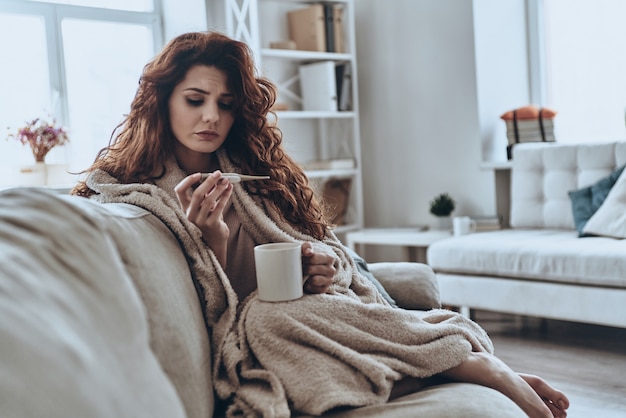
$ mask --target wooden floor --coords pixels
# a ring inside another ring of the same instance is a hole
[[[495,345],[496,355],[516,371],[540,375],[569,397],[571,404],[568,414],[569,418],[626,418],[626,329],[608,327],[532,318],[523,318],[475,310],[473,317],[490,335]]]

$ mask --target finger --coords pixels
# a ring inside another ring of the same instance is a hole
[[[191,194],[193,185],[197,183],[201,178],[201,173],[196,173],[188,176],[175,186],[174,190],[177,197],[184,211],[186,211],[190,203],[191,199]]]
[[[335,260],[332,256],[325,252],[316,252],[312,251],[308,256],[309,263],[312,264],[320,265],[324,264],[327,265],[331,265],[333,264]]]
[[[205,197],[200,206],[200,211],[198,215],[201,219],[209,219],[209,217],[220,220],[223,219],[223,213],[229,201],[233,188],[232,184],[227,179],[220,179],[217,186]]]
[[[336,272],[336,268],[332,265],[326,264],[317,264],[309,263],[304,266],[304,274],[314,276],[323,276],[333,278]]]
[[[233,184],[228,181],[229,180],[224,179],[222,184],[219,185],[222,189],[218,199],[213,210],[214,212],[218,212],[221,215],[226,207],[232,194],[233,188]]]
[[[194,192],[199,194],[204,195],[208,194],[211,190],[215,188],[221,178],[221,172],[218,170],[206,177],[206,179],[200,183],[195,189]],[[201,180],[201,174],[200,177]]]
[[[312,248],[312,244],[309,242],[304,242],[301,247],[302,253],[303,256],[308,257],[312,256],[314,253]]]
[[[209,218],[212,212],[215,203],[208,198],[204,198],[200,203],[198,207],[195,215],[196,223],[206,224],[207,219]]]
[[[200,205],[200,208],[198,214],[198,218],[203,221],[210,219],[208,218],[219,220],[223,219],[223,213],[229,201],[233,187],[229,181],[225,179],[220,179],[215,187],[203,200]]]
[[[220,192],[216,190],[220,180],[221,173],[218,171],[212,173],[193,191],[187,212],[187,217],[190,219],[196,219],[201,220],[206,219],[208,212],[213,211],[219,197]]]
[[[305,282],[304,289],[307,293],[323,293],[327,291],[332,283],[326,282],[325,280],[319,281],[315,279],[318,279],[314,276],[312,276]]]
[[[317,287],[327,287],[331,285],[332,283],[332,277],[320,275],[313,275],[308,278],[307,282],[310,286]]]
[[[318,294],[325,293],[327,290],[327,288],[317,287],[311,286],[313,285],[309,285],[304,289],[306,293],[311,294]]]

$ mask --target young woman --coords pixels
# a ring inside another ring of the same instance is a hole
[[[217,33],[187,33],[174,39],[145,68],[128,116],[118,128],[110,145],[102,150],[73,193],[106,202],[121,201],[145,207],[163,220],[175,232],[188,256],[203,301],[214,354],[213,373],[217,395],[229,404],[229,415],[254,413],[288,416],[294,412],[318,414],[339,406],[360,406],[382,402],[420,388],[421,379],[435,375],[491,387],[511,398],[531,417],[565,417],[569,402],[566,396],[536,376],[516,374],[492,354],[493,347],[485,332],[470,320],[447,310],[433,310],[418,315],[388,306],[378,291],[359,274],[354,262],[334,234],[301,168],[284,152],[280,131],[266,119],[277,95],[272,83],[256,74],[248,46]],[[257,300],[253,253],[254,245],[278,241],[302,242],[305,297],[286,303],[267,303]],[[268,175],[269,180],[232,184],[223,172]]]

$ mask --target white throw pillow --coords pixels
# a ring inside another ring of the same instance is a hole
[[[626,169],[620,176],[612,188],[604,202],[589,220],[582,231],[586,234],[619,238],[626,238]]]

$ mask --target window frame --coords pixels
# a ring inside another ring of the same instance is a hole
[[[554,103],[549,102],[549,94],[551,91],[549,69],[549,59],[547,49],[548,34],[546,32],[546,19],[550,17],[546,15],[546,4],[547,0],[524,0],[526,9],[526,27],[528,78],[528,89],[530,102],[542,106],[554,106]],[[625,140],[624,131],[618,131],[600,134],[596,139],[590,139],[594,136],[589,137],[589,133],[579,137],[566,141],[573,143],[588,141],[611,141],[616,140],[621,141]],[[626,104],[623,111],[626,118]]]
[[[537,103],[541,105],[545,105],[547,100],[546,72],[545,52],[544,13],[543,15],[544,5],[543,0],[526,0],[527,44],[529,79],[529,96],[532,103]]]
[[[50,109],[62,125],[69,126],[69,108],[62,34],[62,21],[66,18],[143,25],[149,27],[153,34],[154,51],[158,51],[163,45],[163,35],[162,0],[154,0],[154,9],[149,12],[142,12],[73,5],[49,3],[26,0],[3,0],[0,4],[0,13],[10,13],[42,17],[44,21],[48,54],[48,72],[50,79],[51,96],[54,108]]]

